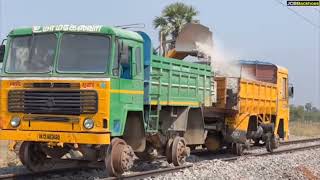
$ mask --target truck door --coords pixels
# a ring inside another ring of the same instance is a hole
[[[119,74],[120,79],[119,83],[120,95],[120,101],[127,104],[141,104],[142,107],[142,98],[139,96],[143,95],[143,83],[142,60],[142,49],[139,43],[134,42],[127,40],[122,40],[124,41],[120,42],[124,44],[120,45],[122,49],[122,55],[121,60],[119,65],[120,69]]]
[[[279,90],[278,99],[278,112],[277,119],[279,123],[278,122],[277,132],[281,138],[286,138],[287,134],[288,136],[288,132],[289,126],[288,128],[289,122],[289,105],[288,98],[289,100],[288,87],[288,74],[280,71],[278,74],[278,86]]]

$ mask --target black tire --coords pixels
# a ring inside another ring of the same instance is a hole
[[[54,165],[50,159],[48,159],[46,154],[41,150],[40,143],[24,141],[21,145],[19,151],[19,156],[20,160],[25,167],[29,170],[33,172],[37,172],[45,170],[51,169]]]
[[[272,144],[270,140],[267,140],[265,144],[266,144],[266,150],[271,153],[272,153],[274,149],[273,150]]]
[[[244,153],[244,148],[245,150],[244,145],[245,144],[237,143],[232,143],[231,146],[231,153],[236,155],[238,156],[242,156]]]
[[[272,152],[279,147],[279,139],[274,135],[273,135],[267,139],[266,142],[266,148],[268,152]]]
[[[167,161],[169,164],[172,163],[172,149],[173,139],[170,138],[167,142],[165,153],[166,153],[166,157]]]

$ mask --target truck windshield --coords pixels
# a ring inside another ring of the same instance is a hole
[[[106,72],[108,63],[110,56],[110,38],[105,36],[98,35],[78,34],[69,34],[67,33],[62,36],[58,61],[57,71],[62,72],[67,72],[72,73],[81,72],[98,73],[102,73]]]
[[[44,73],[49,72],[52,70],[57,39],[55,34],[44,34],[40,35],[28,36],[14,37],[12,40],[8,56],[6,67],[6,72],[32,73]]]

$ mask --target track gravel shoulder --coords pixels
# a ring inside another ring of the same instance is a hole
[[[157,179],[161,180],[168,179],[239,179],[251,179],[249,180],[261,179],[320,179],[320,149],[313,150],[309,150],[284,154],[261,157],[252,157],[240,158],[239,160],[232,162],[227,162],[216,160],[203,161],[195,163],[192,168],[185,169],[179,172],[156,177],[151,179]]]

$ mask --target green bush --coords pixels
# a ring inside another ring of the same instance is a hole
[[[315,107],[313,107],[311,103],[306,103],[306,105],[304,106],[300,105],[296,106],[294,105],[290,105],[290,121],[299,121],[312,122],[320,122],[320,110]]]

